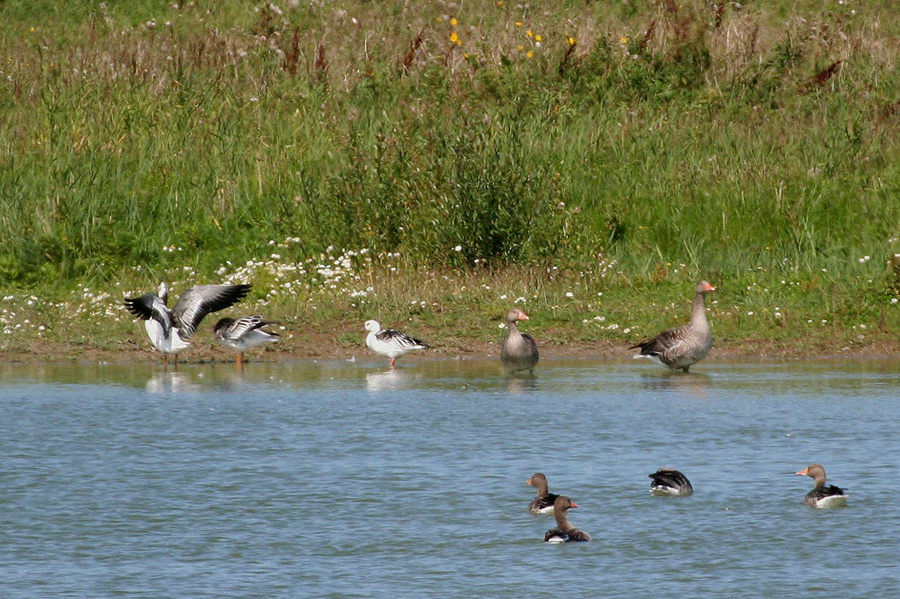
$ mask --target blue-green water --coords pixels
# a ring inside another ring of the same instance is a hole
[[[897,477],[900,448],[900,362],[854,362],[702,364],[690,375],[673,375],[647,362],[542,361],[535,379],[503,377],[496,361],[408,361],[388,372],[381,363],[309,362],[283,365],[249,364],[241,376],[229,365],[191,365],[166,374],[156,365],[0,365],[0,598],[451,597],[521,597],[550,594],[572,597],[900,597],[900,516]],[[569,519],[594,537],[594,542],[553,546],[540,542],[553,517],[532,517],[524,511],[534,492],[524,481],[537,471],[546,473],[553,491],[570,495],[579,505]],[[847,509],[815,510],[801,503],[813,480],[792,474],[812,462],[823,463],[831,481],[851,494]],[[695,495],[682,499],[651,497],[647,474],[665,465],[683,470],[694,484]]]

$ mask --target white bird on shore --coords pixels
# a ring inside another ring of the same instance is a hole
[[[168,366],[168,354],[174,354],[177,367],[177,354],[190,346],[189,340],[202,320],[207,314],[224,309],[238,302],[248,294],[251,288],[250,284],[232,285],[201,285],[190,288],[181,296],[173,309],[167,308],[168,286],[163,282],[159,285],[157,293],[148,293],[136,298],[125,299],[126,308],[134,315],[145,321],[145,327],[153,347],[164,354],[164,363]]]
[[[390,367],[394,369],[396,358],[418,349],[424,349],[429,347],[427,344],[404,333],[391,329],[382,329],[380,323],[374,320],[368,320],[365,324],[365,330],[369,332],[366,339],[366,344],[368,348],[376,353],[390,358]]]
[[[214,327],[214,338],[221,344],[237,352],[237,366],[242,368],[244,361],[244,351],[265,343],[273,343],[279,341],[279,335],[264,329],[267,325],[273,325],[278,323],[263,320],[260,315],[237,318],[221,318]]]

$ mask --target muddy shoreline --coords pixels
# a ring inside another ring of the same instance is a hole
[[[813,347],[775,341],[749,339],[737,343],[721,342],[713,347],[705,362],[759,360],[886,359],[900,359],[900,341],[880,340],[850,345],[820,343]],[[42,339],[34,341],[28,346],[0,350],[0,362],[30,363],[75,361],[84,362],[126,363],[162,361],[162,356],[143,339],[128,339],[113,347],[99,347],[88,344],[62,343]],[[352,359],[379,359],[365,347],[362,337],[358,344],[319,339],[294,337],[247,353],[245,357],[248,362],[263,362]],[[568,341],[564,343],[544,343],[540,345],[542,359],[574,358],[620,360],[630,359],[634,353],[627,342],[593,341]],[[404,362],[422,359],[487,359],[499,356],[499,342],[452,340],[403,358]],[[235,362],[235,355],[223,348],[208,342],[197,343],[179,356],[179,363]]]

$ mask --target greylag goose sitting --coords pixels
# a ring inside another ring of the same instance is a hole
[[[688,324],[665,331],[653,338],[631,347],[630,349],[640,348],[641,352],[635,358],[646,357],[655,359],[668,366],[674,371],[678,369],[688,372],[689,368],[707,355],[713,343],[710,327],[706,317],[705,298],[706,293],[716,289],[705,280],[697,285],[692,307],[691,319]]]
[[[539,354],[535,340],[529,334],[520,333],[517,326],[517,321],[530,319],[521,309],[513,308],[506,314],[505,321],[508,331],[507,335],[501,346],[501,361],[510,372],[526,371],[532,372],[539,359]]]
[[[237,352],[237,366],[242,368],[244,360],[244,352],[261,344],[277,342],[280,336],[263,328],[269,325],[273,325],[278,323],[263,320],[260,315],[235,319],[226,317],[219,320],[214,327],[214,338],[221,344]]]
[[[656,495],[685,496],[690,496],[693,492],[692,485],[685,475],[679,471],[674,469],[662,468],[656,472],[648,475],[652,480],[649,493]]]
[[[825,470],[822,465],[815,463],[800,471],[795,474],[812,477],[815,482],[814,487],[805,497],[805,503],[813,507],[821,508],[840,507],[845,506],[847,501],[847,496],[842,489],[836,486],[832,485],[825,486],[826,478]]]
[[[537,491],[537,495],[530,503],[528,509],[529,513],[537,515],[553,513],[555,501],[558,495],[550,492],[547,480],[543,473],[536,473],[531,477],[525,483],[535,487]]]
[[[390,367],[394,369],[396,358],[418,349],[424,349],[429,347],[426,343],[399,331],[391,329],[382,329],[380,323],[374,320],[368,320],[365,324],[365,329],[368,333],[366,340],[367,347],[376,353],[390,358]]]
[[[549,543],[580,542],[592,541],[589,534],[576,528],[569,523],[567,519],[567,511],[571,508],[578,508],[577,504],[571,501],[570,497],[564,496],[559,496],[555,499],[553,512],[557,523],[557,527],[546,532],[543,541]]]
[[[181,296],[173,309],[167,308],[168,286],[163,282],[159,285],[157,293],[148,293],[136,298],[125,299],[126,308],[134,315],[145,321],[145,328],[153,346],[164,355],[164,363],[168,366],[168,354],[174,354],[176,367],[178,353],[189,347],[189,340],[202,320],[207,314],[227,308],[243,299],[251,289],[250,284],[232,285],[201,285],[190,288]]]

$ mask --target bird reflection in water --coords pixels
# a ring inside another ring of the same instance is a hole
[[[191,380],[189,376],[183,372],[165,370],[160,372],[155,372],[147,382],[145,387],[148,392],[154,394],[166,394],[181,393],[199,390],[199,385]]]
[[[406,372],[392,368],[385,371],[366,373],[366,387],[368,391],[396,390],[404,387],[406,382],[410,380],[410,376]]]
[[[709,375],[702,373],[665,372],[656,375],[646,374],[641,374],[642,387],[651,391],[683,391],[698,399],[706,399],[708,388],[712,383],[712,379]]]
[[[515,395],[538,390],[539,386],[537,377],[530,374],[506,374],[504,377],[504,384],[508,393]]]

